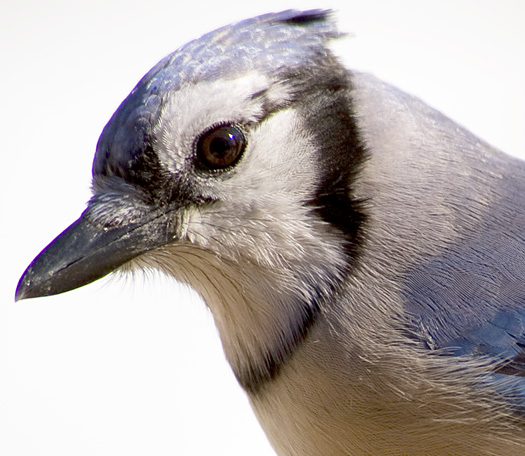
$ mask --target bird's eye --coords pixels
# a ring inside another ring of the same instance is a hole
[[[233,166],[241,157],[246,146],[246,139],[240,127],[232,124],[223,124],[213,126],[204,131],[197,139],[196,144],[196,154],[201,166],[211,170],[222,170]]]

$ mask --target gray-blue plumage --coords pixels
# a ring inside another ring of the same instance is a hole
[[[17,299],[55,294],[92,282],[116,269],[156,268],[193,287],[203,298],[215,318],[227,359],[279,456],[355,455],[394,456],[512,456],[525,452],[525,288],[522,277],[525,267],[525,163],[503,154],[419,100],[367,74],[346,70],[329,50],[328,41],[340,36],[327,11],[273,13],[228,26],[192,41],[161,61],[141,80],[111,118],[99,140],[93,166],[93,196],[82,216],[35,259],[19,281]]]
[[[408,273],[403,292],[406,308],[418,333],[427,344],[430,350],[444,349],[445,354],[464,357],[481,357],[496,363],[493,371],[520,377],[510,382],[507,375],[494,374],[493,379],[500,392],[507,388],[512,400],[520,404],[521,412],[525,411],[525,233],[525,166],[522,161],[510,159],[499,170],[495,161],[492,171],[496,176],[496,199],[486,206],[474,189],[464,188],[464,197],[470,200],[462,209],[462,218],[471,217],[478,220],[462,232],[459,238],[444,247],[441,254],[417,262]]]
[[[279,13],[263,15],[220,28],[186,44],[162,60],[148,72],[140,84],[148,86],[148,94],[156,90],[165,94],[178,89],[186,82],[212,81],[218,78],[234,78],[255,69],[266,74],[272,74],[287,68],[300,67],[327,56],[326,41],[341,36],[331,21],[326,21],[326,11],[312,10],[300,15],[295,11],[286,11]]]

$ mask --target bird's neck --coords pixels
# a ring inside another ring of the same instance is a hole
[[[331,273],[330,267],[304,261],[308,265],[313,264],[316,270],[296,270],[292,272],[283,268],[269,268],[247,261],[240,264],[206,249],[183,243],[169,248],[169,252],[155,252],[154,255],[161,255],[170,261],[163,261],[163,270],[177,279],[192,286],[201,296],[213,314],[220,336],[225,354],[240,384],[246,391],[254,393],[280,375],[281,368],[305,340],[311,328],[315,326],[324,301],[338,281]],[[322,283],[324,288],[316,288]],[[329,256],[319,254],[320,258]]]

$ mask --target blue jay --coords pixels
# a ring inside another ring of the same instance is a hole
[[[270,13],[221,28],[183,46],[149,71],[112,116],[99,139],[93,165],[93,195],[81,217],[54,240],[29,266],[18,283],[16,299],[56,294],[80,287],[116,270],[157,269],[191,286],[201,295],[214,316],[228,361],[276,452],[283,456],[368,455],[382,456],[513,455],[525,453],[525,163],[496,150],[421,101],[371,76],[346,69],[330,51],[329,41],[340,36],[328,11]]]

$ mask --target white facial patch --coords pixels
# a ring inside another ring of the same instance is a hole
[[[190,285],[203,297],[213,314],[222,339],[226,355],[240,381],[248,388],[252,377],[271,375],[271,363],[279,363],[284,360],[333,286],[340,278],[345,265],[345,257],[338,234],[331,232],[329,225],[313,214],[314,208],[311,203],[315,196],[319,179],[319,166],[315,138],[290,100],[289,87],[283,83],[274,84],[266,77],[254,72],[234,80],[220,80],[189,85],[174,93],[164,107],[160,120],[154,131],[154,148],[163,167],[173,174],[173,180],[189,186],[196,195],[209,197],[214,203],[202,205],[188,205],[180,209],[174,224],[179,226],[178,241],[142,256],[141,260],[150,266],[159,265],[165,272]],[[244,131],[246,144],[243,156],[233,169],[221,173],[203,172],[193,169],[193,146],[196,138],[209,127],[221,122],[238,123]]]
[[[159,122],[154,131],[154,135],[157,139],[156,147],[159,159],[169,172],[176,173],[181,171],[186,157],[191,153],[195,138],[208,127],[221,122],[244,123],[255,122],[263,116],[264,112],[261,99],[252,95],[268,90],[271,84],[267,77],[255,72],[240,78],[229,80],[220,79],[212,82],[205,81],[194,85],[187,85],[174,93],[164,108]]]

